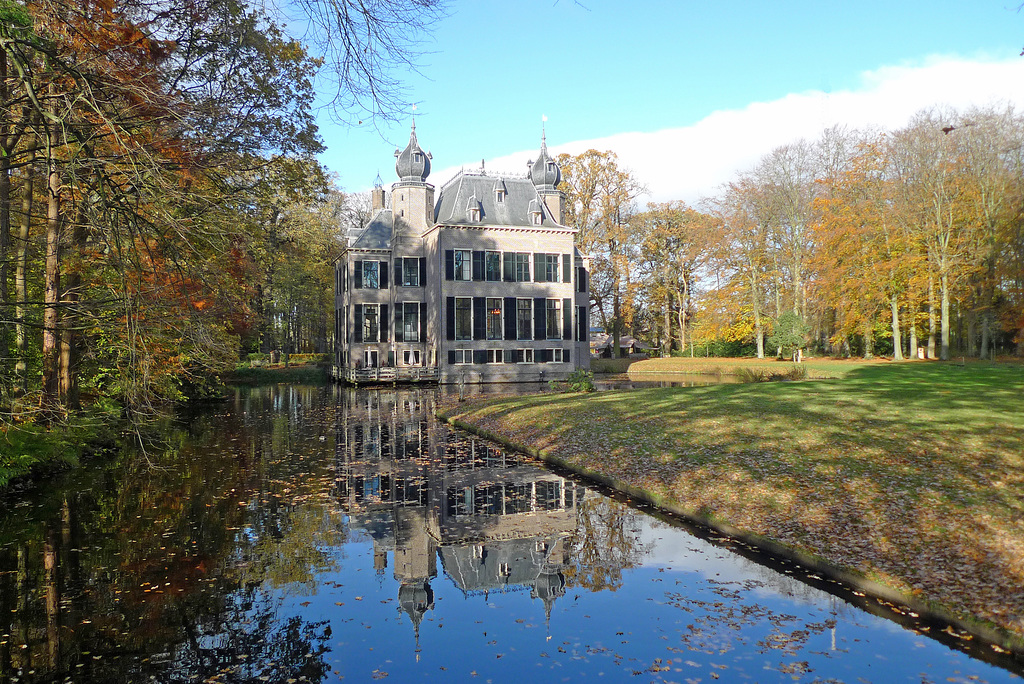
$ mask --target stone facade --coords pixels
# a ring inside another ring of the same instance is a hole
[[[393,184],[390,195],[380,186],[373,190],[373,216],[336,260],[336,365],[341,369],[435,369],[439,382],[520,382],[565,379],[573,370],[589,368],[589,262],[575,247],[576,230],[563,225],[565,197],[557,188],[561,173],[542,140],[540,155],[524,178],[464,170],[442,186],[435,200],[434,187],[427,182],[431,156],[418,145],[414,123],[408,147],[396,153],[399,181]]]

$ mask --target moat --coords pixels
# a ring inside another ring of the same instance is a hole
[[[337,682],[386,680],[577,681],[588,679],[682,682],[739,681],[1017,681],[1024,670],[1018,662],[941,625],[920,623],[913,615],[850,591],[824,578],[618,498],[476,438],[449,429],[433,417],[439,389],[365,389],[283,385],[235,391],[231,399],[176,419],[159,435],[55,479],[0,498],[0,682]]]

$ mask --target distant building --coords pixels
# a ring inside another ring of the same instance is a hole
[[[365,228],[349,239],[349,244],[336,261],[336,375],[357,380],[371,375],[383,379],[435,379],[444,383],[513,382],[564,379],[576,368],[589,368],[589,262],[575,247],[576,230],[563,225],[565,197],[557,188],[561,175],[542,138],[540,154],[525,177],[464,170],[443,185],[436,198],[434,186],[426,182],[432,157],[419,146],[413,122],[409,145],[395,154],[398,179],[389,195],[379,184],[373,191],[373,216]]]
[[[593,356],[604,358],[609,358],[649,353],[652,348],[626,335],[620,335],[619,346],[620,350],[618,354],[613,354],[614,340],[612,335],[602,332],[592,332],[590,340],[590,349]]]

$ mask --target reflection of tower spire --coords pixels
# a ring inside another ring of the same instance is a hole
[[[535,598],[540,598],[544,605],[546,626],[549,626],[551,614],[556,599],[565,594],[565,579],[561,572],[548,567],[543,570],[536,578],[531,596]]]
[[[424,579],[417,582],[401,584],[399,591],[399,599],[400,609],[408,615],[414,627],[417,658],[420,650],[419,639],[420,625],[426,612],[432,609],[434,604],[433,592],[428,579]]]

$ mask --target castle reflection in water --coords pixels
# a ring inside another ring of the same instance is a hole
[[[529,591],[532,597],[542,601],[548,618],[555,600],[564,594],[568,539],[576,527],[576,509],[587,490],[488,442],[447,428],[434,417],[436,394],[434,390],[370,391],[338,388],[346,408],[337,427],[336,473],[339,497],[353,532],[363,532],[373,539],[375,570],[382,574],[387,571],[389,552],[393,557],[393,574],[400,584],[398,601],[417,629],[425,613],[433,608],[431,581],[437,577],[438,558],[444,573],[467,595],[501,591]]]

